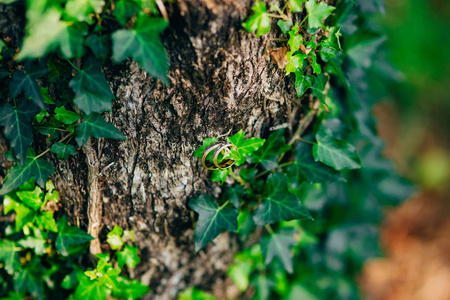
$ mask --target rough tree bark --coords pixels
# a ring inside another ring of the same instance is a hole
[[[208,179],[209,174],[192,154],[204,138],[234,133],[243,128],[247,136],[267,137],[271,127],[286,123],[300,105],[291,85],[271,59],[269,53],[274,45],[270,37],[257,38],[243,30],[241,23],[250,13],[251,0],[180,0],[167,6],[171,23],[162,36],[168,54],[170,67],[169,76],[171,84],[167,87],[150,77],[133,61],[117,66],[107,66],[104,70],[116,97],[111,114],[105,117],[127,136],[127,141],[99,140],[91,139],[77,156],[66,162],[54,160],[57,171],[54,181],[58,186],[65,209],[77,225],[88,230],[94,236],[99,238],[91,243],[91,252],[99,252],[105,245],[106,234],[116,224],[136,232],[136,242],[139,247],[142,261],[132,275],[152,287],[151,299],[174,299],[179,291],[194,285],[213,291],[218,298],[224,298],[224,275],[234,255],[242,246],[230,234],[223,234],[198,254],[194,254],[194,213],[186,206],[191,197],[206,192],[218,195],[220,188]]]

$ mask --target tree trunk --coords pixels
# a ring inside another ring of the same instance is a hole
[[[169,70],[170,87],[148,76],[135,62],[106,66],[104,70],[116,97],[111,114],[105,117],[128,137],[126,141],[91,139],[77,156],[66,161],[53,160],[58,173],[54,181],[58,186],[65,209],[77,225],[88,230],[97,240],[91,243],[91,253],[107,250],[106,235],[116,224],[136,232],[136,242],[140,250],[141,262],[131,275],[152,287],[151,299],[174,299],[179,291],[193,285],[213,291],[218,299],[226,297],[223,281],[234,254],[242,247],[231,234],[223,234],[198,254],[194,252],[194,229],[195,215],[187,206],[189,198],[207,192],[217,196],[221,189],[209,179],[209,175],[197,158],[193,157],[193,151],[202,144],[204,138],[232,134],[243,128],[246,136],[267,137],[271,127],[286,123],[295,114],[297,99],[290,83],[271,58],[272,34],[259,39],[243,30],[241,24],[250,14],[251,0],[181,0],[166,4],[170,18],[169,26],[162,37],[169,59]]]

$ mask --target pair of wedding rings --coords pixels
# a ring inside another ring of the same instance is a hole
[[[202,163],[205,168],[210,170],[214,170],[218,169],[222,170],[230,167],[235,164],[236,161],[234,159],[228,158],[223,159],[226,149],[231,150],[235,145],[230,143],[222,142],[216,142],[207,147],[203,152],[202,157]],[[207,160],[208,155],[214,150],[213,158],[212,156],[212,161]],[[222,155],[222,160],[217,161],[221,153]]]

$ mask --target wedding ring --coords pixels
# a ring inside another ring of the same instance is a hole
[[[222,143],[220,146],[215,148],[215,151],[213,157],[213,163],[217,168],[222,170],[230,167],[235,164],[236,161],[233,159],[225,159],[223,160],[219,163],[217,163],[217,160],[220,153],[222,153],[223,155],[224,150],[228,148],[231,149],[234,147],[235,147],[235,145],[231,143]]]
[[[211,170],[215,170],[219,168],[220,167],[215,166],[214,162],[208,161],[206,159],[209,153],[223,145],[223,143],[221,142],[217,142],[210,145],[203,151],[202,158],[202,163],[205,168]]]

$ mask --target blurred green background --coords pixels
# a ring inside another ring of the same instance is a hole
[[[402,172],[426,189],[446,189],[450,180],[450,158],[449,154],[450,134],[450,35],[448,31],[450,27],[450,0],[396,0],[394,1],[385,1],[386,14],[380,18],[386,29],[388,36],[387,44],[392,62],[403,74],[403,83],[390,85],[391,98],[386,101],[394,110],[389,117],[393,126],[398,128],[397,136],[392,138],[390,146],[392,155],[397,162]]]

